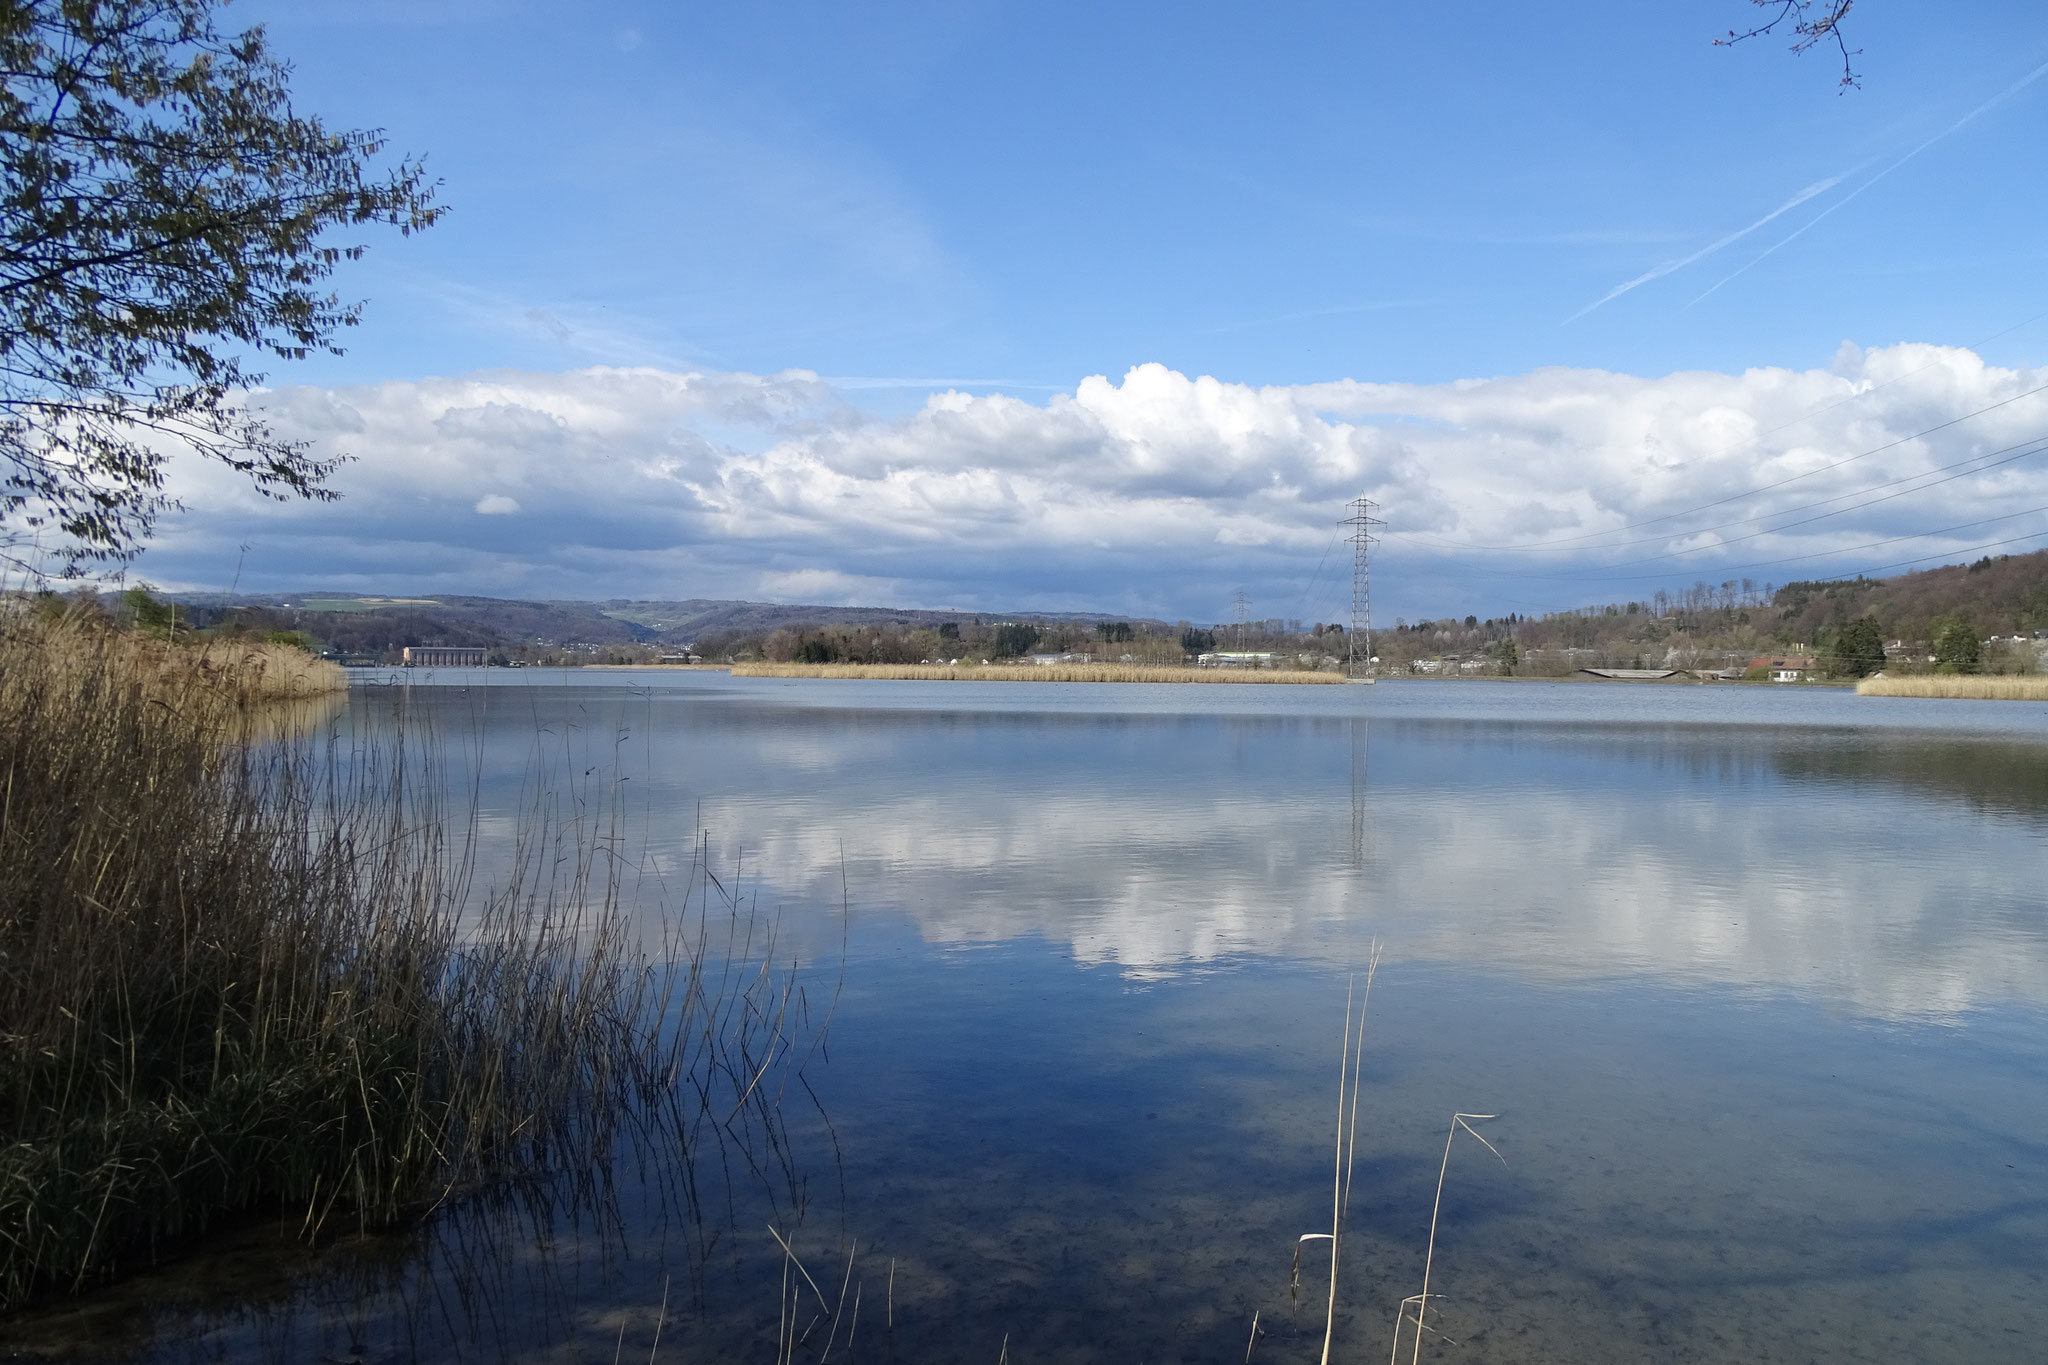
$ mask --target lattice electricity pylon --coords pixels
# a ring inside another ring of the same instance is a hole
[[[1250,601],[1246,592],[1241,588],[1234,593],[1233,605],[1237,648],[1242,651],[1246,646]]]
[[[1354,573],[1351,619],[1347,642],[1347,676],[1370,676],[1372,655],[1369,598],[1369,564],[1371,547],[1378,542],[1373,529],[1384,527],[1386,523],[1374,515],[1379,506],[1364,495],[1349,503],[1351,514],[1344,523],[1351,528],[1350,540],[1354,547]]]

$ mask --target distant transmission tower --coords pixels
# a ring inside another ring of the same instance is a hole
[[[1364,495],[1349,503],[1351,514],[1344,524],[1351,528],[1350,540],[1354,547],[1354,576],[1350,627],[1348,634],[1347,676],[1353,679],[1372,680],[1372,651],[1369,598],[1369,564],[1371,547],[1378,542],[1372,531],[1386,524],[1375,515],[1379,506]]]
[[[1233,603],[1237,647],[1241,652],[1245,647],[1249,617],[1249,607],[1250,603],[1247,593],[1242,589],[1238,589],[1234,595]]]

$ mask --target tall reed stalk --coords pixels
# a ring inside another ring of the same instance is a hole
[[[474,829],[444,820],[436,784],[405,736],[342,753],[307,738],[251,741],[244,692],[209,668],[176,669],[129,638],[70,622],[17,618],[0,625],[0,1312],[43,1292],[75,1290],[142,1266],[222,1222],[261,1213],[304,1232],[393,1225],[508,1177],[561,1176],[601,1185],[618,1134],[734,1149],[755,1170],[791,1162],[775,1109],[820,1032],[772,944],[730,896],[725,918],[701,912],[636,939],[616,830],[529,821],[501,884],[474,891]]]
[[[1370,947],[1363,995],[1359,995],[1355,975],[1347,988],[1345,1026],[1340,1051],[1340,1071],[1334,1143],[1331,1232],[1303,1234],[1297,1241],[1293,1278],[1298,1282],[1302,1247],[1311,1242],[1326,1240],[1330,1243],[1330,1265],[1325,1334],[1320,1361],[1327,1365],[1332,1355],[1337,1307],[1341,1245],[1345,1234],[1355,1160],[1358,1109],[1366,1018],[1372,987],[1383,951],[1377,938]],[[1257,1339],[1255,1314],[1252,1343]]]
[[[1390,1365],[1397,1359],[1403,1324],[1412,1306],[1415,1329],[1411,1365],[1418,1365],[1424,1330],[1440,1335],[1426,1325],[1435,1246],[1442,1207],[1442,1199],[1453,1142],[1461,1129],[1476,1140],[1505,1164],[1505,1159],[1484,1136],[1471,1126],[1471,1122],[1496,1118],[1493,1114],[1456,1112],[1451,1117],[1433,1206],[1421,1293],[1402,1300],[1397,1309],[1393,1344],[1390,1354]]]

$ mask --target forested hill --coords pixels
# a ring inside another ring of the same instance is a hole
[[[1399,621],[1379,637],[1374,648],[1395,671],[1423,660],[1460,660],[1473,669],[1520,652],[1521,670],[1568,672],[1581,666],[1724,666],[1772,651],[1803,652],[1829,658],[1851,622],[1870,621],[1883,641],[1901,641],[1900,657],[1919,657],[1944,629],[1980,641],[2048,630],[2048,550],[1908,573],[1891,578],[1796,582],[1774,590],[1748,581],[1702,582],[1677,592],[1658,592],[1651,600],[1609,603],[1530,618],[1511,613],[1502,617]],[[1985,652],[1985,658],[2002,666],[2027,666],[2040,652],[2033,647]]]
[[[1101,613],[1066,613],[1035,611],[975,612],[957,610],[805,605],[698,599],[675,601],[614,599],[595,605],[606,617],[653,632],[648,639],[664,643],[694,642],[710,636],[746,635],[800,626],[909,627],[935,628],[944,624],[964,625],[980,621],[1096,621]]]
[[[1985,635],[2025,634],[2048,628],[2048,549],[1921,571],[1886,579],[1796,582],[1778,589],[1772,604],[1795,639],[1808,639],[1863,616],[1874,617],[1888,637],[1923,640],[1931,636],[1938,619],[1961,616]]]
[[[724,656],[770,649],[773,640],[822,631],[897,639],[906,649],[925,634],[978,638],[1000,621],[1033,623],[1063,649],[1095,631],[1097,615],[1020,611],[1005,613],[785,604],[705,599],[535,602],[470,596],[403,598],[318,593],[237,599],[231,607],[213,596],[191,595],[178,600],[190,623],[201,628],[231,616],[260,628],[302,632],[321,646],[349,655],[392,659],[406,645],[468,645],[525,661],[641,661],[691,645]],[[1374,644],[1392,665],[1430,657],[1494,657],[1513,639],[1522,650],[1568,651],[1574,667],[1590,649],[1596,662],[1658,662],[1704,649],[1734,656],[1780,648],[1823,649],[1850,621],[1872,618],[1886,640],[1929,641],[1944,622],[1959,621],[1981,637],[2048,631],[2048,549],[1878,579],[1796,582],[1768,593],[1751,584],[1702,584],[1648,601],[1608,604],[1531,619],[1515,615],[1395,623]],[[1272,622],[1227,628],[1230,638],[1253,648],[1337,648]],[[1140,639],[1181,641],[1182,626],[1108,615],[1133,627]]]
[[[242,595],[226,603],[217,593],[173,596],[188,623],[202,629],[232,619],[259,629],[300,632],[321,647],[346,655],[393,660],[405,646],[438,645],[481,647],[509,658],[636,662],[705,641],[764,635],[779,630],[838,626],[900,631],[997,621],[1061,622],[1097,620],[1097,615],[1022,611],[1006,613],[789,604],[703,599],[677,600],[533,601],[462,595],[394,597],[314,592],[260,596]]]

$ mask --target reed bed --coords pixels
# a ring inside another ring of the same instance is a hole
[[[190,693],[213,693],[207,704],[225,703],[242,707],[343,693],[349,685],[345,668],[296,647],[260,639],[168,637],[116,628],[102,619],[72,615],[35,614],[17,610],[0,617],[0,632],[6,635],[9,666],[34,668],[51,680],[97,678],[106,683],[143,691],[173,706]]]
[[[440,813],[431,774],[396,739],[339,754],[308,739],[249,742],[243,688],[221,684],[216,665],[177,668],[130,638],[73,622],[14,620],[0,630],[0,1312],[45,1293],[73,1291],[151,1263],[215,1226],[260,1214],[307,1235],[399,1224],[508,1181],[568,1179],[570,1191],[602,1189],[618,1138],[726,1152],[720,1164],[795,1177],[777,1106],[822,1035],[773,942],[707,874],[695,917],[661,918],[652,950],[623,899],[630,882],[616,822],[528,821],[501,885],[473,892],[474,842]]]
[[[348,685],[345,668],[286,644],[226,639],[188,646],[197,656],[182,667],[213,675],[246,704],[312,697],[344,692]],[[164,668],[173,672],[181,666],[178,660],[166,658]]]
[[[1065,664],[1041,666],[994,665],[964,666],[929,665],[749,663],[732,665],[732,676],[787,678],[856,678],[913,680],[1033,682],[1323,684],[1345,682],[1342,674],[1304,670],[1222,669],[1105,664]]]
[[[1915,697],[2032,701],[2048,701],[2048,676],[1921,675],[1917,676],[1866,678],[1857,684],[1856,691],[1861,696]]]

